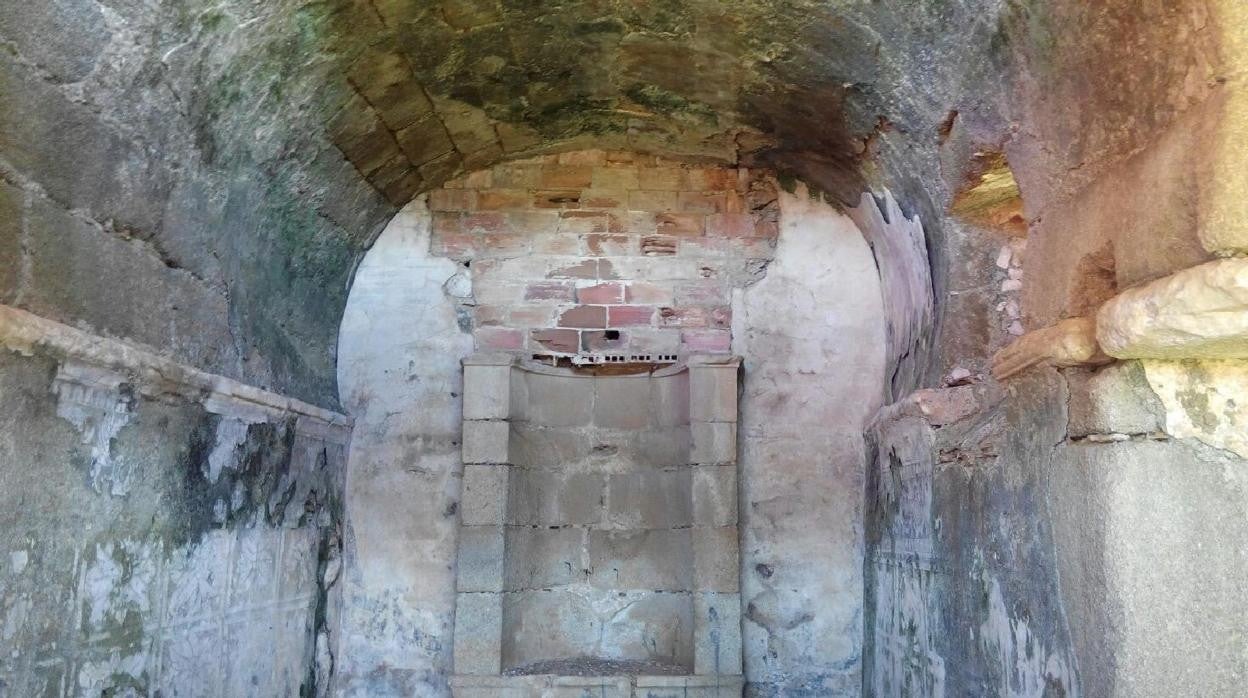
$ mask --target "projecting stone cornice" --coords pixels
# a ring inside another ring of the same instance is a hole
[[[186,365],[125,342],[92,334],[11,306],[0,305],[0,346],[24,355],[44,353],[64,363],[82,364],[123,376],[138,391],[147,395],[176,395],[200,402],[213,412],[248,416],[297,416],[306,427],[312,426],[332,440],[343,442],[348,438],[353,421],[349,416]]]

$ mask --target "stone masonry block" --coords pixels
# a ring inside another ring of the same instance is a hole
[[[738,365],[735,361],[724,363],[695,363],[691,360],[690,371],[690,418],[695,421],[716,422],[737,422],[737,373]]]
[[[738,524],[737,470],[735,466],[696,466],[692,469],[692,493],[693,521],[695,526],[730,526]]]
[[[483,419],[506,419],[509,411],[510,374],[511,370],[510,362],[503,365],[471,365],[466,363],[464,367],[463,408],[464,419],[474,420]]]
[[[581,426],[589,424],[592,410],[593,398],[593,380],[580,377],[558,376],[530,372],[526,375],[528,400],[526,411],[527,421],[544,426]],[[579,339],[572,346],[572,351],[576,351]]]
[[[617,377],[600,377],[593,380],[594,393],[593,420],[594,425],[602,428],[641,429],[648,425],[650,420],[650,380],[643,376],[621,376]]]
[[[582,529],[573,528],[525,527],[509,527],[506,532],[508,556],[506,562],[506,587],[508,591],[546,588],[569,585],[584,580],[583,539]]]
[[[509,422],[494,420],[464,420],[463,425],[462,462],[466,464],[500,464],[508,462],[509,440]]]
[[[461,526],[459,534],[457,576],[456,588],[460,592],[501,592],[503,588],[504,566],[504,534],[502,526]]]
[[[504,521],[509,487],[510,466],[500,465],[466,465],[464,469],[460,507],[461,525],[468,526],[502,525]]]
[[[692,589],[692,569],[688,562],[693,556],[690,529],[670,530],[618,531],[590,531],[591,583],[598,588],[616,590],[686,591]]]
[[[718,465],[736,462],[737,441],[737,424],[730,422],[694,422],[690,424],[692,440],[692,462],[701,465]]]
[[[502,594],[493,593],[459,593],[456,597],[456,608],[453,655],[455,673],[469,675],[493,675],[501,673]]]
[[[1160,400],[1149,385],[1143,369],[1137,360],[1110,365],[1094,373],[1079,371],[1066,371],[1069,388],[1069,436],[1077,438],[1093,434],[1139,434],[1164,431],[1165,410]]]
[[[744,688],[744,677],[736,675],[668,676],[658,675],[637,677],[633,698],[725,698],[742,696]]]
[[[602,520],[603,510],[602,502],[606,478],[600,474],[522,468],[512,471],[507,496],[507,523],[526,526],[577,525],[597,524]]]
[[[608,521],[609,527],[623,529],[662,529],[690,526],[692,519],[690,469],[682,468],[675,470],[646,470],[609,476],[607,499]]]
[[[738,529],[734,526],[711,528],[692,528],[692,536],[694,555],[694,588],[701,591],[734,592],[739,591],[739,552]]]
[[[694,600],[695,618],[695,662],[694,673],[700,675],[737,675],[742,673],[741,603],[740,594],[697,593]]]

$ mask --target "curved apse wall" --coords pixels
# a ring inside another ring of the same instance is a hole
[[[881,403],[887,389],[885,307],[873,253],[851,218],[804,191],[776,192],[773,183],[771,240],[755,235],[739,240],[694,236],[687,244],[716,251],[697,262],[671,254],[652,267],[616,260],[616,270],[631,269],[630,275],[604,283],[646,286],[660,309],[679,305],[680,295],[710,279],[726,279],[723,305],[732,328],[698,327],[730,336],[732,352],[743,356],[741,516],[742,625],[747,679],[759,695],[806,691],[857,692],[862,641],[862,423]],[[387,227],[358,270],[339,337],[339,375],[343,404],[357,420],[348,479],[347,560],[339,686],[346,695],[449,695],[455,581],[454,562],[460,481],[459,446],[461,359],[499,336],[507,325],[483,323],[482,310],[503,286],[480,259],[453,260],[435,255],[446,250],[427,202],[463,192],[454,185],[408,205]],[[657,312],[645,335],[663,337],[664,318],[682,315]],[[604,279],[564,279],[575,290],[603,286]],[[506,262],[520,268],[537,263],[527,250]],[[644,235],[624,232],[618,244],[640,243]],[[466,177],[480,186],[500,171]],[[680,173],[707,167],[673,164]],[[585,230],[578,237],[610,235]],[[684,268],[698,276],[685,283]],[[709,311],[698,322],[715,323]]]

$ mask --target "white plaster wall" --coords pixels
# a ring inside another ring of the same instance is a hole
[[[473,340],[457,323],[455,297],[464,295],[466,279],[452,260],[429,257],[429,215],[423,197],[406,206],[385,229],[358,269],[340,330],[338,376],[343,405],[356,420],[347,481],[346,565],[341,655],[335,693],[346,696],[446,696],[451,664],[454,593],[455,538],[461,467],[459,461],[461,359],[472,352]]]
[[[734,306],[734,350],[744,358],[744,389],[741,402],[741,479],[743,624],[746,671],[752,695],[815,696],[859,695],[862,654],[864,421],[880,406],[885,388],[885,320],[879,276],[870,249],[853,221],[800,189],[793,195],[781,193],[781,230],[776,257],[763,280],[739,293]]]

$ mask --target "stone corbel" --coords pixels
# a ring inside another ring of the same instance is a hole
[[[1103,304],[1094,317],[1072,318],[1026,334],[993,356],[992,371],[995,378],[1004,381],[1034,366],[1079,367],[1099,366],[1119,359],[1207,360],[1248,359],[1248,258],[1230,258],[1203,264],[1122,293]]]

